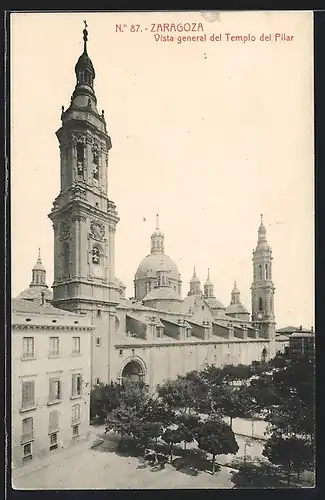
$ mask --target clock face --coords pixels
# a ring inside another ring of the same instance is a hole
[[[263,317],[263,316],[260,312],[258,315],[258,319],[262,319]]]

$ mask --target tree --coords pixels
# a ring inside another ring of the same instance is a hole
[[[199,448],[202,450],[212,454],[212,474],[215,474],[215,459],[217,455],[224,454],[236,454],[239,448],[232,430],[229,425],[228,425],[221,420],[208,420],[201,425],[198,429],[197,438]]]
[[[182,413],[176,417],[176,423],[179,425],[177,430],[182,439],[180,440],[184,442],[184,449],[186,449],[186,443],[190,443],[193,442],[197,434],[198,429],[200,422],[200,418],[195,415],[184,413]]]
[[[231,384],[236,381],[245,382],[253,375],[252,367],[240,364],[238,365],[226,365],[222,368],[221,373],[224,381]]]
[[[202,398],[202,387],[199,385],[197,380],[192,380],[186,377],[179,377],[175,380],[169,380],[163,384],[157,386],[157,391],[161,399],[170,407],[174,409],[183,410],[189,412],[193,409],[196,409],[198,405],[198,401]]]
[[[232,480],[236,488],[274,488],[283,486],[278,468],[264,460],[258,459],[246,460],[246,462],[241,462],[238,467],[238,470],[231,472]]]
[[[94,388],[91,392],[90,399],[90,416],[91,420],[96,420],[100,424],[104,423],[106,418],[109,413],[119,406],[121,387],[118,383],[112,382],[108,384],[100,384]]]
[[[161,437],[169,446],[170,458],[170,462],[172,462],[173,458],[173,446],[178,443],[182,441],[182,436],[178,429],[173,429],[167,428],[163,433]]]
[[[287,473],[287,481],[289,486],[291,483],[291,477],[292,471],[296,471],[299,478],[300,471],[310,469],[314,466],[314,451],[312,443],[304,439],[293,437],[284,438],[280,436],[273,435],[266,443],[262,454],[269,459],[271,463],[282,466]]]
[[[220,415],[227,415],[230,419],[230,426],[232,429],[232,422],[233,418],[240,417],[247,418],[251,413],[251,398],[245,386],[241,386],[240,388],[229,386],[227,383],[218,387],[214,387],[211,392],[212,392],[211,396],[213,400],[213,407],[218,410]]]
[[[115,382],[111,382],[108,384],[100,384],[93,389],[91,393],[90,406],[91,420],[95,419],[99,423],[104,423],[109,413],[118,408],[122,401],[127,406],[142,405],[144,400],[147,398],[149,392],[147,386],[142,382],[136,382],[125,380],[121,383]]]

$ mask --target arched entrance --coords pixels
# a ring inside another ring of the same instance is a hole
[[[122,379],[126,379],[137,382],[144,380],[144,376],[145,374],[140,363],[134,360],[128,362],[123,369],[122,374]]]

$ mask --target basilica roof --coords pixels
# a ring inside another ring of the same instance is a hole
[[[41,295],[44,291],[44,298],[47,302],[52,300],[53,296],[52,290],[50,290],[47,286],[43,285],[33,285],[21,292],[17,297],[17,299],[22,299],[28,301],[40,301],[41,299]]]
[[[149,277],[155,278],[157,272],[161,267],[162,261],[164,266],[168,271],[168,275],[169,279],[177,280],[181,279],[179,273],[177,266],[169,256],[165,254],[152,253],[146,256],[141,262],[138,267],[135,277],[135,279],[145,279]]]
[[[218,300],[214,297],[208,297],[204,299],[205,301],[211,309],[225,309],[225,306]]]
[[[53,307],[52,305],[48,304],[41,305],[40,300],[39,302],[29,301],[24,299],[20,299],[12,299],[12,313],[31,313],[43,315],[47,315],[66,316],[81,317],[76,313]]]

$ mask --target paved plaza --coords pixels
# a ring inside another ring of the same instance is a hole
[[[72,448],[59,451],[43,460],[36,461],[13,471],[12,486],[17,489],[155,489],[218,488],[232,488],[233,484],[231,480],[231,469],[222,465],[214,475],[207,471],[199,471],[194,475],[178,470],[170,464],[166,464],[165,468],[158,471],[148,465],[144,465],[140,457],[124,456],[108,450],[105,446],[99,446],[94,449],[90,448],[98,436],[102,436],[102,430],[98,430],[88,441],[78,444]],[[225,457],[218,457],[218,463],[225,463]],[[243,438],[239,438],[240,443]]]

